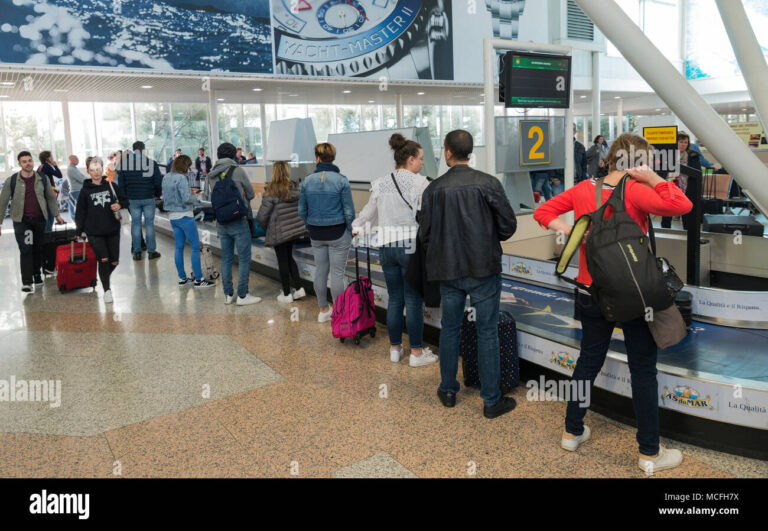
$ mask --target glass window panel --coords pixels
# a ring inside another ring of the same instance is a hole
[[[208,155],[215,159],[215,155],[208,144],[207,104],[186,103],[182,104],[176,103],[172,105],[174,120],[174,131],[176,147],[181,149],[184,153],[197,155],[198,151],[201,147],[205,148]]]
[[[392,129],[397,127],[397,123],[396,108],[394,105],[384,105],[383,109],[384,129]]]
[[[673,62],[681,60],[679,22],[678,0],[645,0],[644,4],[643,25],[645,34],[664,55]]]
[[[172,145],[169,105],[164,103],[136,103],[134,106],[137,136],[139,140],[145,143],[149,157],[157,161],[161,164],[165,164],[172,155]],[[185,151],[181,149],[183,153],[194,158],[195,151]]]
[[[640,26],[641,18],[641,0],[616,0],[616,2],[636,25]],[[613,57],[622,57],[621,53],[617,49],[610,40],[606,39],[607,43],[607,55]]]
[[[464,106],[462,109],[462,126],[461,128],[466,130],[472,134],[474,140],[474,144],[479,146],[484,144],[483,135],[483,106]]]
[[[101,139],[101,151],[100,156],[105,159],[112,153],[121,150],[130,149],[135,139],[133,137],[131,119],[131,107],[129,103],[102,103],[100,102],[95,104],[97,128]]]
[[[69,108],[71,132],[73,152],[79,157],[80,161],[84,163],[86,157],[95,154],[97,150],[96,133],[94,129],[93,110],[93,104],[89,102],[69,102]]]
[[[312,120],[317,142],[326,142],[329,134],[333,133],[332,127],[333,123],[333,113],[331,108],[327,106],[308,106],[308,115]]]
[[[281,104],[277,106],[277,115],[279,120],[285,119],[296,118],[307,118],[307,105],[287,105]]]
[[[242,127],[241,104],[217,104],[217,112],[219,128],[219,141],[231,143],[236,146],[243,147],[242,144],[244,132]]]
[[[360,131],[360,119],[358,111],[359,110],[358,106],[344,106],[338,105],[336,108],[336,132],[356,132]]]
[[[368,131],[376,130],[380,129],[379,124],[379,105],[363,105],[361,114],[362,118],[361,126],[361,130]]]
[[[420,126],[420,106],[416,105],[403,105],[403,127],[416,127]]]
[[[256,104],[247,104],[243,106],[243,111],[246,152],[253,152],[259,162],[263,157],[263,153],[261,129],[261,122],[260,105]]]
[[[25,150],[31,152],[37,165],[39,161],[38,155],[41,151],[50,150],[59,163],[64,156],[63,123],[61,108],[59,102],[36,102],[33,106],[28,102],[12,102],[3,102],[4,127],[9,160],[9,164],[12,168],[16,167],[16,158],[18,153]],[[59,143],[55,134],[57,129],[61,136]]]

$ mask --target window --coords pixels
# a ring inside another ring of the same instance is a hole
[[[246,152],[253,152],[259,162],[263,157],[260,105],[256,104],[247,104],[242,106],[243,110],[243,125],[245,136],[245,146]]]
[[[360,131],[360,125],[359,106],[344,106],[338,105],[336,108],[336,133],[349,132],[356,132]]]
[[[134,105],[137,139],[145,143],[149,157],[155,159],[161,164],[165,164],[172,155],[173,150],[172,133],[170,125],[170,112],[168,104],[160,103],[136,103]],[[196,151],[181,151],[190,156]]]
[[[5,138],[8,159],[7,163],[11,168],[16,167],[16,157],[19,152],[26,150],[31,152],[37,166],[39,160],[38,155],[41,151],[48,150],[52,151],[53,157],[61,164],[67,161],[64,147],[62,111],[60,103],[54,102],[2,102],[4,123]]]
[[[396,108],[394,105],[383,105],[382,107],[384,124],[382,126],[386,129],[392,129],[397,127],[397,123]]]
[[[207,155],[211,155],[211,150],[208,144],[207,104],[193,104],[173,104],[172,106],[174,121],[174,127],[175,145],[185,153],[190,154],[197,154],[200,147],[206,148]]]
[[[245,134],[243,129],[242,108],[242,104],[217,104],[217,112],[219,132],[219,142],[229,142],[236,146],[243,147],[243,139]]]
[[[93,103],[87,102],[69,102],[69,109],[71,133],[73,154],[77,155],[82,162],[86,157],[96,153],[98,151],[94,119],[94,110]]]
[[[678,4],[679,0],[645,0],[643,6],[643,29],[646,35],[657,48],[673,63],[681,61],[680,36],[680,30]]]
[[[380,129],[379,118],[379,105],[363,105],[361,111],[361,130],[368,131],[376,130]]]
[[[327,142],[329,134],[333,133],[333,110],[328,106],[308,106],[308,114],[312,121],[318,143]]]
[[[134,141],[131,114],[131,103],[96,103],[95,108],[97,133],[101,140],[101,151],[100,156],[105,159],[112,153],[121,150],[130,149]]]
[[[616,0],[616,2],[635,24],[641,27],[641,0]],[[607,55],[611,57],[622,57],[622,55],[609,39],[607,42]],[[675,20],[677,20],[677,14],[675,14]]]

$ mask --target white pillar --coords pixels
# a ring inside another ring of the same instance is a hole
[[[65,146],[66,152],[65,156],[68,157],[74,153],[72,140],[70,116],[68,102],[63,100],[61,103],[63,122],[65,142]]]
[[[602,0],[574,0],[596,25],[613,43],[626,59],[671,109],[711,151],[716,159],[726,167],[741,186],[744,192],[761,212],[768,213],[768,189],[765,185],[768,180],[768,169],[719,116],[714,110],[653,44],[637,25],[633,23],[616,3]]]
[[[133,141],[137,141],[138,140],[137,135],[137,130],[135,118],[135,103],[131,101],[130,108],[131,123],[132,137]]]
[[[218,121],[217,104],[215,96],[215,90],[211,89],[209,93],[208,117],[209,121],[209,136],[211,144],[211,149],[212,155],[216,156],[216,151],[219,145],[219,136]]]
[[[617,109],[616,113],[617,125],[617,137],[621,135],[624,132],[623,127],[623,99],[617,99]]]
[[[13,167],[10,160],[10,154],[8,151],[7,140],[4,117],[4,112],[3,103],[4,102],[0,101],[0,132],[2,132],[2,142],[0,146],[4,155],[5,170],[9,170]]]
[[[591,137],[593,138],[601,134],[605,135],[606,133],[602,132],[600,126],[601,122],[600,117],[601,104],[600,83],[600,53],[595,51],[596,52],[592,52],[592,133]]]
[[[398,92],[396,95],[396,115],[397,127],[400,128],[404,127],[403,110],[403,105],[402,94]]]
[[[168,103],[169,120],[169,124],[171,133],[171,143],[172,153],[175,153],[176,148],[175,131],[175,121],[173,111],[173,103]]]
[[[589,131],[588,116],[583,116],[583,126],[582,124],[583,132],[583,144],[586,146],[590,146],[592,142],[589,135]]]
[[[102,143],[100,133],[97,122],[95,108],[95,102],[91,102],[91,110],[95,144],[96,152],[97,156],[102,156]]]
[[[756,37],[741,1],[727,0],[717,0],[717,5],[751,97],[755,104],[756,112],[765,129],[768,118],[768,93],[766,89],[768,85],[768,67],[761,47]]]
[[[260,117],[261,133],[262,155],[262,163],[266,164],[267,156],[267,130],[266,111],[266,107],[263,101],[260,105]]]

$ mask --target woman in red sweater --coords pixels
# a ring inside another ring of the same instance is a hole
[[[610,170],[602,185],[603,204],[607,201],[614,188],[627,173],[631,176],[625,186],[625,209],[644,231],[648,231],[648,215],[673,216],[685,214],[691,210],[693,203],[672,183],[664,180],[645,164],[650,160],[651,147],[644,138],[624,133],[613,144],[605,160]],[[656,375],[657,348],[646,321],[642,317],[622,324],[631,378],[633,403],[638,425],[637,438],[640,453],[638,463],[641,469],[652,472],[674,467],[683,462],[680,450],[667,449],[659,445],[658,390]],[[575,301],[577,312],[582,324],[582,337],[580,353],[572,377],[572,381],[586,381],[591,396],[592,386],[605,360],[615,325],[604,318],[598,306],[587,292],[579,289]],[[582,182],[541,205],[534,214],[534,219],[545,228],[570,235],[572,227],[557,217],[573,210],[576,220],[582,215],[596,210],[595,190],[596,182],[594,178]],[[582,423],[587,409],[581,406],[584,402],[577,398],[568,402],[564,433],[561,444],[564,449],[574,451],[590,437],[590,429]],[[583,241],[580,250],[578,282],[591,286],[592,280],[587,268],[585,246]]]

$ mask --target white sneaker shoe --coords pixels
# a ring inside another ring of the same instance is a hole
[[[237,300],[236,305],[241,306],[250,305],[258,303],[262,300],[260,297],[255,297],[249,294],[244,297],[238,297]]]
[[[333,309],[332,305],[329,305],[329,307],[328,311],[324,312],[322,312],[322,311],[318,313],[318,322],[320,323],[324,323],[330,321],[332,315]]]
[[[234,303],[235,301],[235,295],[225,295],[225,304],[229,305]]]
[[[293,302],[293,298],[290,294],[285,296],[282,292],[277,296],[277,300],[282,303],[289,303]]]
[[[303,298],[306,297],[306,293],[303,287],[293,292],[293,297],[292,295],[293,300],[298,300]]]
[[[438,356],[432,352],[429,348],[423,347],[421,355],[417,356],[410,354],[409,365],[412,367],[417,367],[429,365],[434,363],[438,361]]]
[[[30,285],[23,285],[21,289],[23,291],[21,292],[30,293],[34,293],[35,289],[34,285],[32,284]]]
[[[399,363],[402,355],[403,353],[403,346],[401,345],[397,348],[390,347],[390,360],[394,363]]]
[[[674,468],[681,464],[683,460],[683,455],[678,449],[668,449],[660,445],[658,457],[650,458],[639,457],[638,462],[638,466],[648,475],[652,475],[658,471]]]
[[[106,290],[104,293],[104,302],[107,303],[111,303],[113,302],[113,298],[111,290]]]
[[[589,439],[591,434],[591,430],[588,426],[584,425],[584,429],[583,434],[579,436],[574,438],[567,438],[563,435],[561,442],[561,447],[566,450],[571,451],[576,451],[581,444]]]

